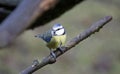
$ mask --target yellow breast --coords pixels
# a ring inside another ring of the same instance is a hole
[[[47,42],[47,47],[51,49],[55,49],[59,47],[60,45],[63,46],[65,45],[66,37],[66,35],[63,35],[59,36],[53,36],[50,42],[48,44]]]

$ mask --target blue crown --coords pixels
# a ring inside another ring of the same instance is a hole
[[[63,26],[61,24],[57,23],[58,24],[54,24],[54,28],[55,27]]]

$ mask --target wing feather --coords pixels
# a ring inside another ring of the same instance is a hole
[[[46,43],[47,41],[47,43],[51,41],[52,36],[51,31],[48,31],[44,33],[39,35],[39,38],[43,39]]]

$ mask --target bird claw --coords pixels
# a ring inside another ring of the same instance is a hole
[[[52,50],[50,53],[55,60],[56,58],[56,56],[54,52]]]
[[[54,52],[52,51],[50,52],[51,58],[49,62],[49,64],[52,64],[56,62],[56,56]]]
[[[64,53],[63,49],[61,48],[63,47],[58,47],[60,48],[56,48],[62,53]]]

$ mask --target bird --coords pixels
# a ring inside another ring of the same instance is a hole
[[[35,35],[35,37],[36,37],[40,38],[46,42],[46,46],[49,48],[51,56],[52,55],[56,60],[56,56],[54,52],[53,51],[57,49],[58,47],[61,52],[62,52],[64,51],[60,48],[65,45],[66,39],[66,33],[65,29],[61,24],[57,23],[55,24],[54,24],[52,28],[44,33],[42,34]]]

